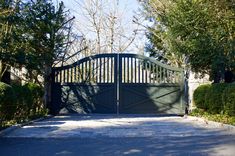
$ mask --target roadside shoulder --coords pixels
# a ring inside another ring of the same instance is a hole
[[[24,126],[32,124],[36,122],[51,118],[54,116],[52,115],[48,115],[44,117],[43,117],[33,120],[23,123],[19,124],[16,124],[5,129],[0,131],[0,137],[2,137],[15,130]]]

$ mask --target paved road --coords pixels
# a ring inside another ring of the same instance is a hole
[[[61,155],[65,156],[74,155],[94,156],[105,155],[117,156],[124,155],[180,155],[178,156],[187,155],[228,155],[235,156],[235,129],[228,129],[217,125],[209,124],[195,118],[186,118],[174,116],[163,117],[149,116],[128,116],[98,115],[86,116],[58,116],[29,125],[16,130],[1,138],[0,139],[0,156],[46,156]]]

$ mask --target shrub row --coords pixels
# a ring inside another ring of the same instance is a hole
[[[46,113],[46,109],[43,107],[43,103],[42,99],[43,95],[43,91],[41,87],[35,84],[31,83],[26,84],[22,86],[20,85],[13,85],[11,86],[7,84],[0,82],[0,116],[1,120],[13,120],[20,121],[40,116]]]
[[[194,92],[193,96],[193,100],[196,107],[204,110],[212,114],[226,114],[231,116],[235,116],[235,86],[234,82],[233,84],[220,83],[222,84],[208,84],[199,86]]]

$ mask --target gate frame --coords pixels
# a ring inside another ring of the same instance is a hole
[[[95,59],[106,57],[113,57],[114,59],[114,76],[113,74],[114,77],[115,91],[114,91],[116,95],[115,97],[117,109],[117,114],[121,113],[120,112],[120,87],[122,84],[122,70],[123,72],[122,65],[122,58],[126,57],[128,58],[132,58],[141,59],[144,61],[148,61],[157,65],[168,70],[171,70],[176,71],[181,73],[181,75],[182,79],[180,83],[178,83],[180,87],[180,91],[184,94],[181,97],[180,101],[182,108],[184,104],[184,109],[186,109],[186,103],[184,100],[185,93],[184,90],[185,89],[184,86],[185,81],[184,74],[184,70],[179,68],[173,67],[162,63],[158,61],[153,58],[144,56],[142,55],[126,53],[118,54],[120,53],[112,53],[110,54],[99,54],[87,57],[84,58],[72,64],[60,67],[53,67],[52,70],[52,94],[50,95],[53,95],[53,89],[56,83],[56,72],[63,70],[69,69],[77,66],[87,61],[91,61]],[[55,107],[58,109],[53,103],[53,99],[51,104],[50,109],[54,109]],[[83,83],[81,84],[85,84],[87,83]],[[61,85],[64,83],[60,84]]]

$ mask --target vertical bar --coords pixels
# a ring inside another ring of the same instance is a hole
[[[81,83],[81,64],[79,64],[78,67],[78,73],[77,71],[78,78],[78,82]]]
[[[166,83],[169,83],[169,70],[167,69],[165,69],[166,73]]]
[[[99,69],[100,67],[99,72],[99,83],[102,83],[102,78],[101,80],[102,76],[102,60],[103,59],[99,58]]]
[[[85,82],[87,82],[88,76],[88,72],[87,67],[88,69],[87,64],[88,62],[86,60],[85,65],[84,73],[85,77]]]
[[[89,82],[92,82],[93,79],[91,78],[93,77],[92,72],[92,60],[89,60]]]
[[[141,69],[140,67],[141,71],[141,83],[144,83],[144,72],[143,67],[144,69],[144,63],[142,59],[141,64]]]
[[[84,70],[84,63],[80,64],[82,65],[82,72],[81,73],[82,83],[84,83],[84,75],[85,77]]]
[[[124,72],[123,77],[123,83],[126,83],[126,58],[124,57],[122,58],[123,70],[123,74]]]
[[[62,83],[62,70],[60,70],[59,75],[60,79],[60,83]]]
[[[113,83],[113,57],[111,57],[111,75],[110,80],[111,78],[111,83]]]
[[[127,57],[127,66],[128,64],[127,69],[128,72],[127,73],[127,83],[129,83],[129,79],[130,71],[129,61],[129,57]]]
[[[61,83],[62,83],[66,82],[64,80],[64,70],[61,70]]]
[[[58,74],[59,72],[54,70],[54,82],[58,82]]]
[[[64,83],[67,83],[67,72],[65,68],[64,71]]]
[[[152,81],[152,76],[151,78],[152,72],[152,63],[151,62],[147,63],[149,64],[149,83],[153,82]]]
[[[69,81],[71,84],[72,80],[72,68],[67,69],[69,70]]]
[[[106,63],[106,58],[104,56],[103,60],[104,62],[103,75],[103,79],[104,79],[103,81],[105,84],[106,80],[106,67],[105,69]]]
[[[170,69],[169,71],[169,76],[168,74],[169,78],[169,83],[172,83],[172,75],[171,77],[172,73],[171,75],[172,71]]]
[[[114,61],[114,70],[115,68],[114,75],[114,83],[116,83],[116,102],[117,110],[117,114],[119,114],[120,109],[119,111],[120,102],[119,104],[120,100],[119,102],[120,98],[120,76],[119,78],[120,74],[120,67],[121,61],[118,59],[120,59],[119,54],[117,54]]]
[[[138,83],[141,83],[140,78],[140,64],[141,66],[140,61],[138,58]]]
[[[156,83],[159,83],[159,68],[157,64],[156,67]]]
[[[110,74],[109,76],[110,72],[109,63],[110,59],[111,58],[107,57],[107,83],[110,83],[110,78],[109,80],[110,76]]]
[[[98,83],[98,67],[99,69],[98,61],[98,57],[96,60],[96,70],[95,68],[96,72],[96,83]]]
[[[146,60],[145,67],[145,76],[146,80],[145,78],[145,83],[148,83],[148,72],[147,68],[148,70],[147,64],[148,64]]]
[[[159,66],[160,72],[160,83],[164,82],[162,80],[162,67]]]
[[[174,71],[173,74],[174,76],[173,83],[176,83],[176,71]]]
[[[66,79],[67,81],[65,82],[69,83],[69,69],[66,69]]]
[[[131,65],[131,69],[130,67],[131,73],[130,79],[131,77],[131,83],[133,83],[133,74],[134,76],[133,67],[133,58],[130,57]]]
[[[134,61],[135,59],[135,66],[134,64],[135,68],[135,83],[137,83],[137,61],[136,63],[137,59],[135,57]]]
[[[63,83],[65,83],[65,69],[63,69],[62,72],[63,72],[62,75],[63,79]]]
[[[94,61],[96,60],[92,60],[92,69],[91,67],[92,73],[92,80],[94,84],[95,82],[95,62]]]
[[[152,83],[155,83],[155,64],[152,63]]]
[[[166,70],[167,69],[163,68],[163,78],[164,84],[166,81]]]
[[[74,68],[74,81],[76,84],[77,80],[77,64]]]
[[[67,83],[68,82],[67,77],[67,69],[64,69],[65,79],[65,83]]]

